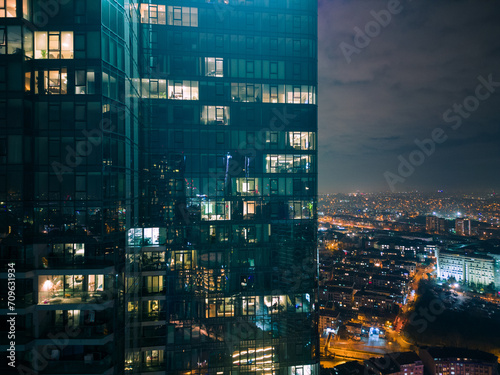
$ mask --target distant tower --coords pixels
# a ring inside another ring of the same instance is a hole
[[[438,216],[428,216],[426,219],[426,232],[431,233],[439,234],[447,232],[446,231],[446,223],[445,219],[437,217]]]
[[[461,218],[457,218],[455,221],[455,231],[457,235],[464,236],[470,236],[471,234],[471,221],[468,219]]]

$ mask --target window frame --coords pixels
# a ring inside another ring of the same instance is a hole
[[[34,58],[38,59],[60,60],[63,59],[74,59],[75,50],[74,45],[75,36],[73,31],[34,31]],[[69,36],[69,40],[65,40],[63,39]],[[65,49],[65,42],[69,45]]]
[[[16,18],[17,16],[17,4],[16,0],[0,0],[0,18]],[[14,5],[14,15],[8,15],[8,11],[9,5]]]

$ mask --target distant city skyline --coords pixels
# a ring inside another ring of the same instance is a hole
[[[500,41],[499,6],[494,3],[482,3],[480,7],[471,0],[433,2],[372,0],[360,2],[349,2],[338,0],[319,0],[319,193],[366,191],[390,191],[391,187],[396,191],[434,191],[441,189],[448,191],[473,191],[492,192],[500,188],[500,176],[497,172],[500,161],[500,131],[499,127],[500,81]],[[409,163],[398,171],[403,159]],[[440,142],[425,142],[434,136]],[[411,167],[410,156],[416,165]]]

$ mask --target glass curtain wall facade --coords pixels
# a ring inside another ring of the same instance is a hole
[[[131,78],[138,76],[138,12],[131,14],[129,1],[99,0],[54,1],[0,0],[0,194],[1,314],[3,318],[14,305],[16,314],[16,364],[18,373],[62,374],[86,373],[97,374],[123,373],[124,357],[124,301],[125,231],[137,223],[138,192],[138,142],[140,89]],[[6,268],[9,262],[15,262],[16,277],[15,304],[9,305]],[[1,319],[2,353],[9,326]],[[17,373],[12,367],[7,367],[7,373]]]
[[[317,2],[310,0],[134,1],[120,0],[0,0],[0,256],[2,263],[0,282],[7,286],[7,263],[16,262],[16,363],[24,373],[55,374],[165,374],[318,374],[318,369],[316,207],[317,183]],[[1,286],[0,315],[8,313],[9,292]],[[7,338],[8,323],[1,321],[0,334]]]
[[[142,228],[129,231],[129,254],[136,270],[147,267],[147,273],[142,273],[142,287],[129,304],[135,329],[126,356],[130,372],[162,368],[170,374],[314,374],[318,372],[316,216],[317,174],[317,111],[316,98],[317,76],[317,5],[315,1],[273,0],[240,1],[157,1],[140,4],[140,14],[143,33],[141,95],[148,111],[141,137],[141,202],[139,214]]]

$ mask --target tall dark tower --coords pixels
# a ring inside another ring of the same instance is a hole
[[[70,1],[1,0],[0,5],[0,195],[1,313],[2,353],[6,353],[6,313],[15,312],[15,369],[7,366],[7,373],[73,374],[85,372],[96,374],[122,373],[124,360],[124,305],[123,296],[126,229],[136,226],[138,201],[138,144],[140,85],[131,77],[137,77],[139,13],[131,11],[129,1],[96,0]],[[15,262],[15,305],[8,305],[6,266]],[[7,364],[4,356],[2,366]]]
[[[199,373],[316,374],[318,370],[316,216],[317,174],[317,1],[279,0],[242,0],[238,1],[161,1],[140,6],[143,39],[141,85],[148,118],[142,131],[142,198],[140,218],[143,227],[158,231],[153,237],[154,247],[148,238],[142,249],[136,247],[130,254],[138,259],[141,251],[163,263],[142,284],[162,286],[158,289],[151,288],[131,302],[134,309],[146,309],[142,330],[134,333],[139,344],[147,329],[161,339],[144,354],[141,345],[129,347],[129,359],[138,369],[146,363],[165,363],[167,373]],[[144,238],[140,230],[130,241],[138,246]]]
[[[167,0],[132,2],[125,0],[0,0],[0,254],[4,265],[14,260],[16,269],[16,363],[25,373],[54,374],[247,374],[316,375],[319,371],[319,338],[317,326],[317,101],[317,2],[308,0]],[[8,312],[8,295],[2,284],[0,299],[2,316]],[[2,320],[0,334],[7,336],[8,325]],[[6,267],[0,281],[7,286]]]

